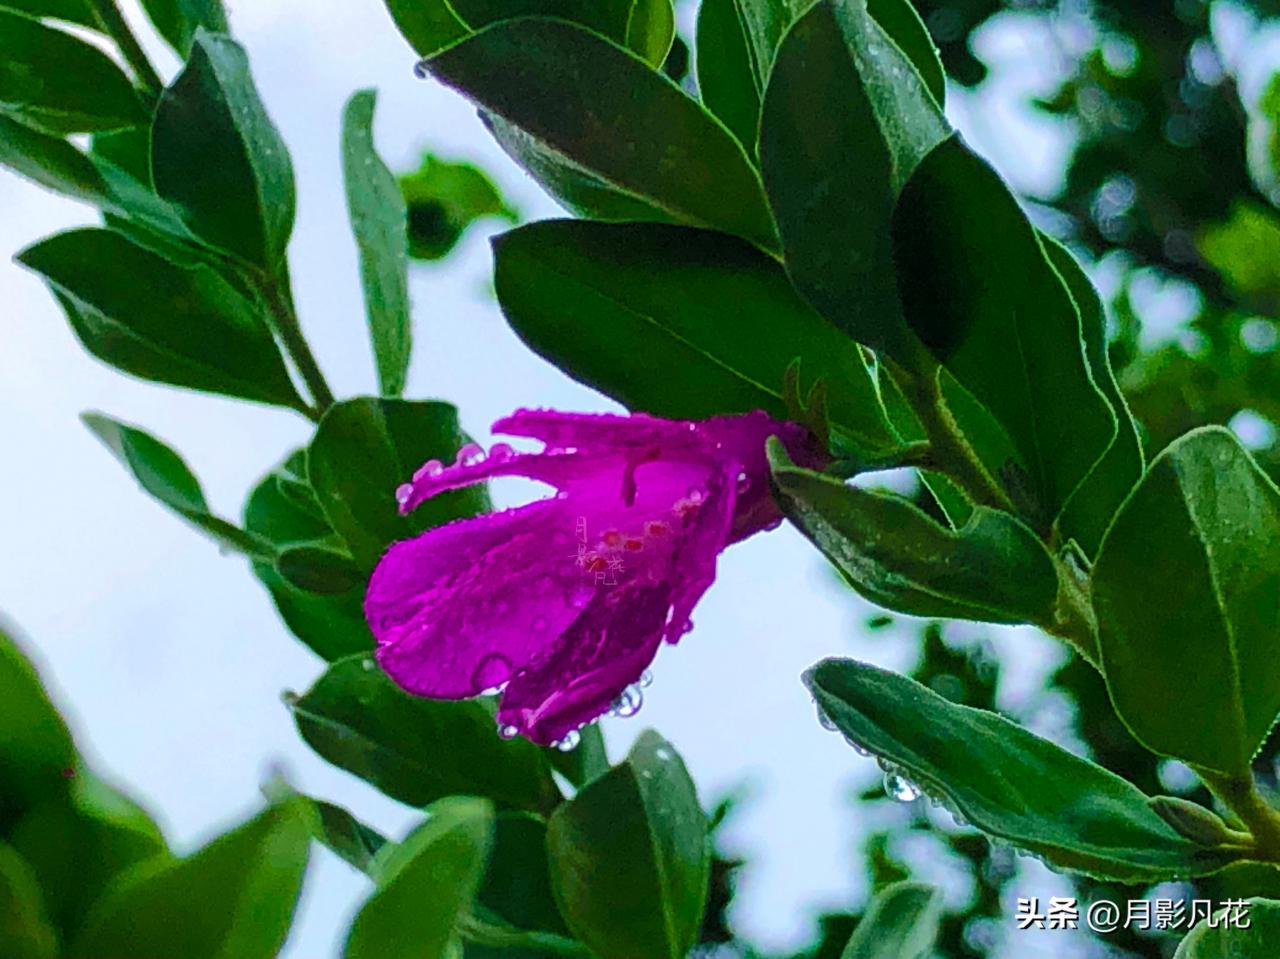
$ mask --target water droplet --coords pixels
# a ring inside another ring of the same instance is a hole
[[[868,749],[854,739],[847,735],[843,736],[847,744],[853,749],[856,754],[865,758],[871,757],[874,754]]]
[[[920,790],[907,779],[895,772],[890,771],[885,773],[883,782],[886,795],[895,801],[904,803],[911,802],[919,798],[921,794]]]
[[[654,751],[656,758],[664,762],[672,759],[673,755],[670,751],[663,747],[661,747]]]
[[[512,666],[509,660],[501,654],[491,653],[482,657],[473,671],[471,679],[473,689],[488,695],[491,691],[498,690],[509,680],[512,672]]]
[[[369,672],[373,671],[376,667],[374,659],[370,657],[366,657],[361,664],[364,671]]]
[[[627,718],[636,715],[640,710],[643,704],[643,692],[638,684],[634,684],[625,688],[612,705],[612,715],[621,718]]]
[[[428,65],[428,61],[424,59],[416,63],[413,68],[413,72],[416,78],[421,79],[429,79],[430,73]]]
[[[459,449],[456,460],[456,464],[461,465],[473,465],[483,459],[484,455],[484,449],[478,444],[473,442],[466,444]]]
[[[412,484],[402,484],[396,489],[395,494],[396,501],[402,506],[408,503],[414,491]]]
[[[281,694],[281,700],[287,707],[292,708],[300,701],[301,697],[295,691],[287,690]]]
[[[838,728],[834,721],[830,718],[826,712],[820,704],[815,703],[815,707],[818,721],[821,727],[827,731],[836,732]]]
[[[686,497],[691,503],[696,505],[701,503],[704,497],[703,491],[697,487],[690,487],[686,493]]]
[[[552,743],[553,747],[562,752],[569,752],[576,748],[580,742],[581,738],[580,733],[576,730],[571,730],[566,733],[562,739]]]
[[[499,724],[497,731],[499,737],[508,740],[513,739],[518,735],[519,731],[516,726],[508,724]]]
[[[489,460],[496,462],[504,462],[512,458],[515,453],[514,449],[507,443],[495,443],[490,449],[489,454]]]
[[[764,526],[764,531],[771,531],[775,530],[781,526],[783,521],[781,517],[773,520]]]
[[[691,619],[687,619],[680,628],[680,632],[682,635],[690,633],[694,629],[694,624]]]
[[[750,477],[745,471],[738,473],[737,482],[737,491],[740,495],[745,493],[751,488],[752,484]]]
[[[434,459],[428,461],[416,471],[413,478],[415,482],[419,482],[423,480],[437,476],[443,472],[444,466],[440,460]]]
[[[640,675],[638,682],[639,687],[643,689],[651,686],[653,682],[653,675],[651,671],[646,668]]]

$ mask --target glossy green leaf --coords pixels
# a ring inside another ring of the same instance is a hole
[[[1096,290],[1075,258],[1061,245],[1049,238],[1041,237],[1050,261],[1064,281],[1080,314],[1085,352],[1093,378],[1117,417],[1118,431],[1111,445],[1068,499],[1057,522],[1062,540],[1074,539],[1088,557],[1095,558],[1103,536],[1119,507],[1142,475],[1145,463],[1140,433],[1117,383],[1108,357],[1105,310]]]
[[[484,796],[505,807],[543,811],[553,806],[560,796],[541,751],[526,739],[504,740],[498,736],[492,712],[478,701],[449,702],[413,697],[392,683],[370,656],[359,655],[335,662],[306,694],[290,702],[300,734],[326,760],[367,781],[391,797],[413,806],[423,806],[443,796],[458,794]]]
[[[62,792],[65,787],[65,775],[77,765],[75,747],[68,729],[49,698],[35,669],[0,622],[0,687],[5,693],[0,699],[0,826],[32,804],[47,796]]]
[[[632,0],[626,24],[624,45],[656,69],[661,69],[672,47],[676,32],[675,13],[672,0]]]
[[[898,442],[880,411],[872,378],[855,345],[798,298],[778,263],[745,243],[721,234],[653,224],[611,225],[570,221],[544,221],[507,233],[495,241],[495,282],[499,301],[510,323],[529,346],[573,376],[631,407],[664,416],[689,419],[761,409],[783,418],[789,414],[782,394],[786,369],[798,358],[803,382],[825,381],[833,432],[847,445],[866,451],[892,448]]]
[[[292,166],[286,146],[266,113],[251,78],[248,60],[243,48],[227,37],[198,30],[188,63],[160,98],[152,130],[152,170],[156,193],[176,206],[190,231],[212,246],[229,252],[258,267],[271,271],[279,269],[293,228],[296,202]]]
[[[385,0],[386,5],[399,31],[420,56],[428,56],[467,36],[471,29],[460,18],[447,0]]]
[[[776,54],[786,32],[794,20],[791,0],[735,0],[735,5],[747,39],[752,67],[758,89],[763,91],[766,87]],[[797,9],[802,8],[805,4],[794,4]]]
[[[199,29],[225,34],[229,32],[227,17],[222,0],[142,0],[142,5],[158,31],[180,56],[186,58],[190,53]]]
[[[274,958],[284,945],[299,895],[308,858],[310,836],[305,808],[296,803],[277,804],[233,831],[218,838],[189,857],[170,864],[137,869],[121,877],[96,904],[85,927],[68,950],[65,959],[261,959]]]
[[[400,515],[394,491],[431,458],[451,463],[467,439],[458,426],[456,409],[446,403],[360,398],[337,403],[327,411],[309,447],[307,458],[308,479],[331,526],[344,538],[361,569],[370,572],[389,544],[437,525],[486,510],[489,501],[482,485],[435,496],[406,517]]]
[[[1091,374],[1085,354],[1080,314],[1018,203],[993,170],[954,137],[928,155],[903,190],[892,220],[898,284],[907,321],[929,349],[1001,424],[1019,452],[1037,515],[1028,517],[1039,530],[1047,529],[1080,483],[1109,448],[1117,432],[1117,420]],[[992,282],[992,270],[999,270],[1000,283]]]
[[[72,198],[97,203],[103,202],[107,194],[107,186],[101,175],[90,160],[75,146],[64,139],[42,133],[0,115],[0,164],[43,187]]]
[[[1182,940],[1173,959],[1267,959],[1274,953],[1276,941],[1280,941],[1280,902],[1261,898],[1247,899],[1248,908],[1244,912],[1244,921],[1248,924],[1245,929],[1235,922],[1228,924],[1227,920],[1232,918],[1235,909],[1220,910],[1214,914],[1213,922],[1202,921]]]
[[[978,829],[1038,856],[1060,868],[1122,883],[1151,882],[1211,874],[1237,858],[1232,850],[1200,845],[1183,838],[1153,811],[1143,793],[1124,779],[1035,735],[995,713],[957,705],[911,679],[871,665],[850,660],[827,659],[806,673],[805,681],[822,711],[850,741],[882,758],[926,792],[945,799]]]
[[[788,271],[798,288],[826,317],[851,336],[913,368],[920,347],[902,317],[895,281],[890,227],[894,197],[926,154],[950,132],[931,93],[904,53],[868,13],[862,0],[820,0],[790,29],[777,56],[765,95],[759,149],[765,183],[783,241]],[[840,104],[838,111],[814,109],[814,104]]]
[[[96,47],[60,29],[0,8],[0,114],[49,134],[58,135],[117,129],[146,123],[146,113],[129,80],[112,59]]]
[[[697,800],[695,787],[674,747],[650,730],[640,736],[626,761],[584,788],[572,801],[559,807],[549,820],[547,843],[553,888],[568,926],[600,959],[683,959],[696,940],[706,903],[710,862],[707,821]]]
[[[496,819],[493,848],[484,877],[477,894],[474,913],[491,927],[548,932],[557,935],[567,935],[567,929],[559,913],[551,885],[547,856],[547,826],[544,820],[532,813],[501,813]]]
[[[777,243],[758,175],[740,144],[700,104],[638,57],[581,27],[554,19],[530,18],[499,22],[428,60],[431,73],[519,131],[499,140],[552,192],[576,211],[617,218],[611,198],[621,195],[626,209],[657,211],[649,216],[733,232],[769,249]],[[578,181],[584,172],[605,203],[585,202]],[[555,178],[564,170],[573,182],[565,192]]]
[[[97,413],[82,414],[83,422],[129,471],[147,494],[203,531],[225,545],[254,557],[271,557],[273,550],[270,544],[218,517],[210,511],[199,482],[178,453],[144,431]]]
[[[483,875],[491,841],[494,811],[488,802],[467,797],[452,797],[438,801],[428,811],[429,819],[401,843],[388,849],[388,854],[377,865],[377,889],[355,917],[343,955],[345,959],[447,959],[454,954],[455,926],[468,908]]]
[[[756,152],[763,85],[755,59],[755,54],[741,8],[741,0],[704,0],[699,7],[696,36],[697,51],[696,62],[699,94],[705,106],[722,121],[752,156]]]
[[[271,562],[257,561],[253,567],[255,575],[268,589],[280,615],[290,630],[311,649],[328,662],[373,649],[374,641],[363,614],[364,582],[342,595],[322,595],[302,590],[288,583]],[[273,544],[278,550],[331,542],[336,538],[306,482],[305,452],[297,450],[285,464],[268,474],[252,491],[246,504],[244,522],[246,530]],[[298,487],[304,487],[307,495],[297,495]]]
[[[397,181],[375,150],[372,128],[377,93],[367,90],[356,93],[346,104],[343,126],[343,163],[348,209],[358,247],[367,314],[382,396],[398,396],[403,392],[411,353],[411,325],[407,270],[409,241],[407,206]]]
[[[1211,426],[1191,432],[1170,445],[1155,460],[1106,533],[1091,580],[1104,670],[1115,709],[1138,739],[1155,752],[1227,774],[1248,775],[1252,757],[1271,730],[1280,711],[1280,660],[1275,641],[1280,631],[1280,492],[1229,431]],[[1177,689],[1177,709],[1169,709],[1169,690]]]
[[[410,256],[420,260],[439,260],[452,251],[468,228],[481,219],[491,217],[517,222],[518,215],[506,202],[491,178],[477,166],[464,162],[450,162],[428,152],[424,155],[419,169],[400,178],[399,185],[408,209]]]
[[[942,897],[939,889],[922,883],[900,882],[887,887],[875,896],[841,955],[841,959],[929,959],[937,936],[942,910]]]
[[[41,888],[29,865],[16,850],[0,841],[0,950],[5,959],[57,959],[58,949],[57,935],[47,917]]]
[[[299,409],[302,405],[271,334],[255,308],[218,275],[207,269],[177,267],[111,230],[84,228],[56,235],[20,253],[17,260],[43,277],[59,300],[80,340],[90,353],[109,364],[140,378]]]
[[[901,496],[846,485],[838,479],[794,466],[779,443],[771,443],[769,451],[775,484],[784,512],[827,556],[861,595],[888,609],[914,615],[1008,623],[1052,624],[1059,585],[1055,564],[1035,534],[1013,515],[982,507],[975,508],[964,525],[954,531],[942,525]]]
[[[945,103],[946,77],[940,57],[926,26],[910,0],[866,0],[866,7],[871,16],[893,40],[911,62],[940,108]]]

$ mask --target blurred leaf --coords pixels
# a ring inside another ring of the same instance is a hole
[[[740,5],[743,0],[703,0],[699,7],[696,32],[697,50],[696,64],[699,94],[705,106],[723,122],[745,148],[750,157],[756,154],[763,83],[754,59],[755,54]]]
[[[833,430],[849,445],[867,452],[890,449],[899,443],[880,411],[874,385],[857,348],[797,297],[778,263],[741,241],[716,233],[652,224],[611,225],[570,221],[544,221],[507,233],[495,241],[495,285],[505,315],[526,343],[572,376],[635,409],[669,417],[693,419],[760,409],[786,419],[783,386],[786,369],[798,357],[804,382],[826,381]]]
[[[176,452],[144,431],[97,413],[82,414],[82,421],[130,472],[146,493],[226,546],[256,558],[268,558],[274,553],[270,544],[211,513],[198,480]]]
[[[322,757],[408,805],[424,806],[444,796],[459,794],[486,797],[505,807],[545,812],[555,805],[560,796],[539,748],[524,739],[504,740],[498,736],[492,712],[478,701],[447,702],[413,697],[396,686],[381,670],[371,656],[357,655],[335,662],[306,694],[290,703],[300,734]]]
[[[16,641],[0,622],[0,687],[5,693],[0,699],[0,828],[6,825],[10,819],[41,799],[65,790],[65,775],[77,765],[75,747],[68,729],[48,696],[34,667],[20,649]]]
[[[349,555],[325,547],[304,546],[287,548],[279,553],[275,560],[276,571],[291,585],[308,592],[326,595],[343,594],[363,586],[367,582]]]
[[[145,379],[299,409],[304,406],[292,384],[272,335],[251,303],[245,300],[220,276],[204,268],[187,269],[171,264],[110,229],[84,228],[56,235],[20,253],[17,260],[43,277],[61,303],[80,341],[91,354],[123,371]]]
[[[769,455],[783,511],[830,559],[859,593],[885,608],[915,615],[1009,623],[1054,624],[1059,585],[1055,564],[1035,534],[1014,516],[984,507],[975,508],[964,525],[955,531],[945,528],[903,497],[847,485],[838,479],[792,465],[781,446],[771,441]]]
[[[254,819],[214,840],[190,857],[162,866],[141,868],[125,875],[97,902],[84,929],[66,953],[69,959],[272,959],[283,947],[298,899],[307,862],[310,838],[305,809],[295,802],[270,807]]]
[[[47,919],[40,886],[29,865],[12,847],[0,841],[0,941],[5,959],[57,959],[57,935]]]
[[[1084,351],[1080,314],[1025,215],[994,171],[954,137],[940,145],[924,159],[902,191],[893,219],[893,244],[903,311],[909,324],[934,354],[1009,433],[1029,473],[1028,480],[1039,515],[1028,517],[1040,532],[1048,528],[1070,496],[1110,446],[1117,433],[1117,419],[1090,374]],[[996,263],[1001,282],[991,282]]]
[[[657,218],[711,227],[740,235],[767,249],[777,245],[760,181],[742,148],[710,114],[672,82],[639,59],[576,25],[551,19],[531,18],[497,23],[428,60],[430,73],[520,130],[520,138],[498,138],[554,194],[578,212],[611,218],[613,198],[619,193],[630,210],[650,209]],[[586,201],[577,188],[584,173],[604,202]],[[562,171],[572,181],[566,193],[556,179]]]
[[[1280,300],[1280,217],[1273,210],[1241,200],[1233,207],[1229,220],[1205,228],[1199,239],[1199,251],[1241,296],[1265,296],[1272,304]]]
[[[1280,940],[1280,901],[1257,898],[1250,898],[1246,915],[1247,926],[1243,927],[1235,923],[1227,924],[1233,910],[1215,913],[1212,922],[1204,919],[1190,932],[1178,947],[1173,959],[1264,959],[1274,951],[1275,943]]]
[[[1280,492],[1226,429],[1206,426],[1179,439],[1156,458],[1106,534],[1093,574],[1093,592],[1104,671],[1115,708],[1137,739],[1157,753],[1230,774],[1248,775],[1252,758],[1273,727],[1280,707],[1280,663],[1274,640],[1280,628]],[[1151,601],[1169,590],[1176,583],[1177,602]],[[1169,690],[1178,690],[1177,709],[1169,709]]]
[[[331,526],[344,538],[361,569],[370,572],[390,543],[411,537],[430,527],[484,511],[489,504],[483,485],[437,495],[407,516],[401,516],[394,494],[398,486],[409,481],[415,471],[432,458],[451,463],[467,439],[458,426],[456,409],[447,403],[360,398],[344,401],[329,408],[319,426],[307,453],[308,480]]]
[[[694,784],[673,747],[651,730],[640,736],[626,761],[584,788],[574,799],[558,808],[549,819],[547,842],[553,889],[569,927],[600,959],[663,959],[682,959],[696,940],[706,903],[710,859],[707,822],[697,800]]]
[[[808,672],[804,679],[824,713],[850,741],[884,759],[929,794],[944,798],[978,829],[1030,852],[1056,867],[1122,883],[1150,882],[1214,873],[1238,857],[1232,850],[1200,845],[1184,839],[1152,810],[1145,795],[1122,778],[1037,736],[996,714],[957,705],[908,678],[858,661],[827,659]]]
[[[399,178],[399,188],[407,205],[410,255],[417,260],[439,260],[451,252],[468,228],[483,217],[496,217],[516,223],[518,216],[507,204],[489,176],[477,166],[464,162],[454,163],[426,153],[418,170]]]
[[[942,910],[942,897],[939,889],[922,883],[902,882],[888,887],[876,895],[843,952],[841,959],[925,959],[932,954]]]
[[[904,55],[858,0],[820,0],[788,31],[769,78],[761,124],[760,153],[765,182],[783,242],[788,271],[798,290],[837,326],[856,339],[913,368],[920,347],[903,320],[894,279],[890,226],[894,197],[925,154],[950,132],[930,92]],[[842,103],[836,113],[813,108],[820,103]]]
[[[0,114],[53,136],[114,129],[144,124],[147,118],[142,103],[129,80],[112,59],[96,47],[68,33],[35,20],[0,8]]]
[[[198,30],[188,62],[160,99],[152,130],[152,170],[156,192],[176,206],[188,228],[205,242],[270,272],[279,271],[293,227],[296,202],[292,167],[287,148],[264,109],[250,75],[248,59],[243,49],[228,37]]]
[[[229,33],[227,17],[221,0],[142,0],[142,5],[157,30],[182,58],[190,55],[197,33],[201,29],[216,33]]]
[[[367,89],[352,96],[345,108],[343,130],[343,162],[348,208],[359,251],[367,313],[382,395],[397,396],[403,392],[411,353],[411,325],[407,267],[409,241],[406,204],[396,180],[377,153],[371,134],[377,93]]]
[[[491,844],[494,811],[488,802],[467,797],[450,797],[436,802],[428,811],[427,821],[379,860],[377,888],[355,918],[343,953],[344,959],[447,959],[453,954],[454,928],[469,906],[480,881]]]
[[[43,187],[69,197],[94,203],[105,202],[107,187],[101,175],[90,160],[74,145],[63,139],[46,135],[0,115],[0,164]]]

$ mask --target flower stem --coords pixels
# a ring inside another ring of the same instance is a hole
[[[308,409],[307,415],[316,420],[335,402],[334,396],[301,330],[293,300],[288,272],[286,267],[279,275],[258,274],[259,287],[265,300],[270,323],[305,383],[318,409]]]
[[[158,99],[163,90],[164,85],[139,42],[113,0],[88,0],[88,7],[101,30],[115,41],[122,55],[133,71],[137,81],[152,102]]]
[[[1253,846],[1249,853],[1249,858],[1280,864],[1280,812],[1268,803],[1258,790],[1256,782],[1252,775],[1228,775],[1196,767],[1196,772],[1211,790],[1246,826],[1253,839]]]

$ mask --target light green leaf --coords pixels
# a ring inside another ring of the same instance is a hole
[[[37,672],[4,625],[0,621],[0,687],[5,693],[0,699],[0,822],[7,822],[33,804],[48,796],[65,791],[65,776],[78,765],[75,747],[69,731],[50,699]]]
[[[996,714],[955,704],[907,677],[851,660],[827,659],[809,671],[804,678],[822,711],[850,741],[882,758],[926,792],[944,799],[977,828],[1038,856],[1055,866],[1097,878],[1126,883],[1151,882],[1211,874],[1236,860],[1239,854],[1228,848],[1204,846],[1185,839],[1157,815],[1142,792],[1122,778],[1039,737]]]
[[[934,946],[942,913],[942,896],[937,888],[922,883],[899,882],[884,889],[875,896],[842,954],[841,959],[927,959]]]
[[[58,945],[57,935],[48,920],[42,896],[42,890],[29,865],[16,850],[0,841],[0,941],[5,959],[57,959]]]
[[[1240,201],[1235,204],[1227,221],[1204,228],[1198,240],[1200,253],[1238,295],[1245,297],[1259,297],[1272,298],[1280,295],[1280,214],[1259,204]]]
[[[384,0],[387,7],[399,31],[420,56],[428,56],[467,36],[471,29],[461,20],[447,0]]]
[[[675,13],[671,0],[632,0],[626,25],[624,45],[656,69],[661,68],[671,49],[676,34]]]
[[[626,761],[584,788],[572,801],[559,807],[549,820],[547,843],[552,881],[561,912],[574,934],[602,959],[683,959],[695,942],[706,905],[710,860],[706,819],[698,803],[694,785],[673,746],[651,731],[641,735]]]
[[[395,397],[403,393],[411,352],[411,324],[407,269],[409,244],[406,203],[396,178],[378,156],[371,133],[377,94],[370,90],[358,92],[347,102],[343,126],[343,162],[348,208],[360,255],[362,281],[381,394]]]
[[[419,169],[400,178],[399,186],[408,208],[409,252],[414,259],[431,261],[441,259],[451,252],[469,227],[482,218],[493,217],[516,223],[518,215],[506,202],[491,178],[477,166],[464,162],[450,162],[428,152],[424,155]]]
[[[1280,940],[1280,901],[1257,898],[1247,899],[1248,908],[1243,912],[1248,926],[1242,929],[1239,923],[1227,924],[1235,909],[1220,910],[1214,914],[1213,922],[1201,921],[1186,937],[1178,947],[1173,959],[1268,959],[1273,954],[1276,942]]]
[[[1186,434],[1157,457],[1120,511],[1104,539],[1093,573],[1093,592],[1104,671],[1115,709],[1139,741],[1155,752],[1227,774],[1248,775],[1251,759],[1274,725],[1280,706],[1280,661],[1275,640],[1280,631],[1280,492],[1228,430],[1211,426]],[[1177,709],[1169,709],[1168,690],[1177,689]]]
[[[157,30],[182,58],[186,58],[190,53],[199,29],[225,34],[230,32],[226,13],[221,0],[142,0],[142,5]]]

